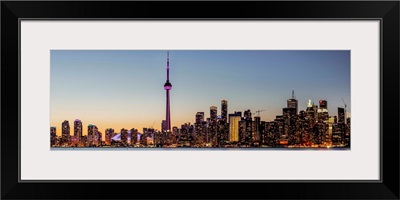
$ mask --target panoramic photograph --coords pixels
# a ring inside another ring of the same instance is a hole
[[[326,149],[335,150],[350,149],[351,144],[350,65],[350,50],[345,50],[50,50],[50,149],[143,149],[150,148],[225,149],[229,148],[252,149]]]

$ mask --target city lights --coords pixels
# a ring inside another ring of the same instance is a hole
[[[307,108],[296,113],[297,104],[292,104],[295,99],[293,98],[288,100],[288,107],[282,109],[282,114],[277,116],[273,121],[262,121],[260,117],[251,115],[261,113],[256,111],[254,114],[251,110],[245,110],[243,117],[241,110],[227,115],[228,100],[221,100],[221,116],[229,116],[229,118],[218,118],[218,111],[217,106],[210,106],[210,117],[205,119],[204,112],[200,112],[195,113],[195,121],[193,124],[189,122],[181,125],[181,127],[172,127],[171,132],[167,129],[159,130],[152,128],[143,128],[141,134],[136,128],[126,129],[121,129],[120,133],[115,133],[113,128],[107,128],[105,131],[105,140],[103,141],[102,135],[95,125],[91,124],[88,125],[88,135],[81,136],[82,123],[79,119],[74,121],[74,135],[70,136],[70,128],[67,119],[62,124],[62,137],[55,136],[56,131],[55,127],[50,127],[50,139],[51,147],[90,147],[94,148],[107,147],[120,147],[139,148],[154,147],[169,148],[182,147],[205,148],[324,148],[328,149],[337,148],[350,148],[350,118],[344,118],[344,109],[339,107],[338,110],[338,116],[330,116],[327,109],[327,100],[321,100],[319,105],[309,102]]]

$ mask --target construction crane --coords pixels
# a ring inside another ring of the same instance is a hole
[[[344,118],[345,116],[344,124],[346,124],[347,110],[347,105],[344,100],[342,96],[342,101],[344,104],[345,108],[344,115],[345,115]]]
[[[150,129],[153,129],[155,122],[155,120],[152,125],[152,126],[147,127]]]
[[[257,114],[258,118],[259,117],[261,112],[265,111],[266,110],[256,110],[258,111],[254,111],[256,112],[252,114]]]

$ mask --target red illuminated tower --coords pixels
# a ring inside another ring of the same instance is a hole
[[[166,68],[167,72],[167,79],[165,85],[164,83],[164,88],[166,91],[166,122],[165,131],[171,132],[171,127],[170,110],[170,93],[169,93],[172,88],[172,85],[169,80],[169,52],[167,52],[167,64]]]

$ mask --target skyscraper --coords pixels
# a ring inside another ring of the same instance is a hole
[[[69,145],[70,132],[70,128],[69,123],[67,120],[63,120],[65,121],[62,124],[62,144],[65,145]]]
[[[284,129],[284,133],[285,137],[288,137],[289,141],[288,139],[289,144],[292,144],[294,141],[294,136],[296,120],[296,108],[290,107],[292,108],[283,108]]]
[[[326,133],[325,138],[325,142],[326,142],[330,144],[332,144],[333,128],[333,124],[335,124],[335,116],[329,116],[328,123],[328,131]]]
[[[344,108],[338,107],[338,123],[343,123],[344,125],[345,121],[345,112]]]
[[[50,127],[50,142],[51,146],[55,146],[56,144],[56,127]]]
[[[166,125],[165,127],[166,131],[170,132],[171,130],[170,110],[170,95],[169,91],[172,89],[172,85],[169,80],[169,51],[167,54],[167,64],[166,68],[167,72],[167,79],[165,85],[164,83],[164,88],[166,91]]]
[[[217,107],[215,106],[210,106],[210,122],[211,124],[216,123],[217,119]]]
[[[335,140],[335,144],[343,144],[346,140],[346,128],[345,113],[345,109],[340,107],[338,107],[338,123],[336,129],[337,127],[337,132],[334,133],[336,133],[335,136],[337,139]]]
[[[240,111],[235,111],[234,113],[235,115],[240,116],[241,119],[242,117],[242,112]]]
[[[325,123],[328,123],[329,116],[328,111],[327,101],[325,100],[320,100],[319,103],[319,108],[317,112],[318,116],[318,121],[321,121]]]
[[[296,98],[295,100],[294,89],[292,92],[292,98],[287,100],[287,108],[295,108],[295,112],[297,115],[298,111],[298,102]]]
[[[254,129],[252,119],[252,114],[250,109],[244,111],[244,125],[243,127],[245,131],[244,136],[244,143],[247,145],[251,145],[249,144],[253,142],[253,133]]]
[[[225,123],[229,122],[227,120],[227,114],[228,104],[227,100],[223,99],[221,102],[221,120],[225,122]]]
[[[211,106],[210,109],[210,116],[209,131],[210,129],[209,134],[209,138],[208,142],[213,141],[213,140],[216,135],[217,131],[217,107],[215,106]]]
[[[132,146],[136,144],[138,141],[138,134],[139,134],[137,129],[133,128],[131,130],[131,141],[130,141]]]
[[[121,142],[123,146],[126,146],[127,145],[128,137],[128,130],[123,128],[121,130]]]
[[[239,121],[241,120],[241,116],[237,114],[229,114],[229,136],[228,140],[231,142],[238,142],[239,140]]]
[[[239,121],[239,141],[241,145],[247,144],[246,143],[246,121],[243,119]]]
[[[201,124],[204,120],[204,112],[197,112],[195,118],[195,123],[200,123]]]
[[[205,141],[206,140],[205,136],[206,130],[205,132],[203,127],[204,117],[204,112],[197,112],[195,116],[195,135],[199,143],[201,143]]]
[[[321,100],[319,101],[320,107],[320,109],[328,109],[327,101],[325,100]]]
[[[97,130],[96,134],[95,135],[95,144],[97,147],[102,145],[102,133],[101,132]]]
[[[254,142],[259,142],[260,140],[261,131],[260,127],[261,123],[261,119],[260,116],[256,116],[254,117],[253,126],[253,133],[252,137]]]
[[[288,138],[287,137],[284,132],[284,128],[285,120],[283,115],[277,115],[274,121],[276,122],[276,134],[277,134],[276,136],[279,140],[284,139]]]
[[[81,120],[77,119],[74,122],[74,136],[76,139],[79,144],[81,142],[82,134],[82,124]]]
[[[344,135],[342,129],[339,124],[332,124],[332,145],[340,145],[342,143]]]
[[[98,139],[98,130],[97,126],[90,124],[88,125],[88,129],[87,140],[88,146],[92,146],[96,144],[96,139]]]
[[[179,131],[178,127],[174,126],[173,128],[172,126],[172,132],[171,136],[172,134],[171,139],[171,143],[176,144],[177,144],[177,138],[179,135]]]
[[[161,127],[161,129],[163,133],[167,131],[166,122],[166,120],[162,120]]]
[[[309,122],[309,125],[312,126],[317,122],[317,112],[318,108],[317,108],[318,106],[316,105],[309,99],[306,110],[306,118]]]
[[[109,128],[105,130],[105,144],[107,145],[111,145],[111,139],[114,135],[114,130],[115,129]]]
[[[264,130],[265,128],[265,133],[262,140],[263,144],[268,146],[272,147],[276,145],[276,141],[278,141],[279,131],[278,133],[277,127],[278,125],[276,121],[272,121],[270,122],[266,122],[265,125]]]

